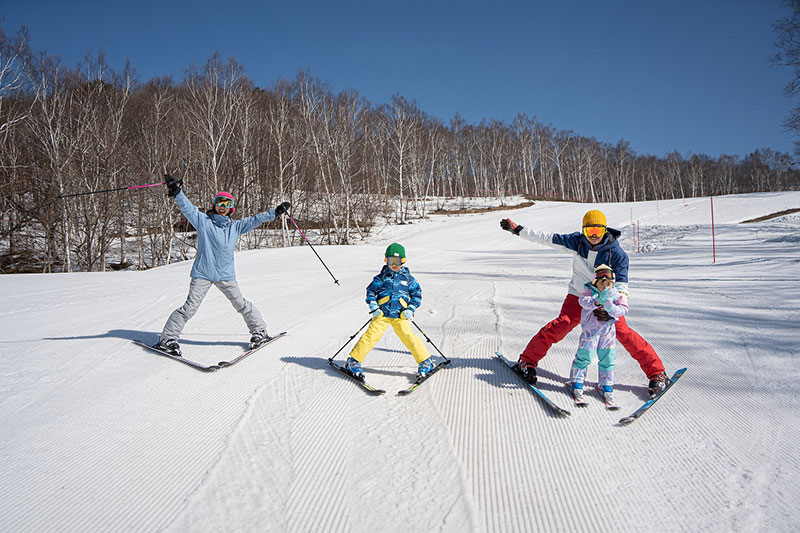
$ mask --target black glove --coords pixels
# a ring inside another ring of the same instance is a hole
[[[182,187],[182,179],[177,180],[168,174],[164,174],[164,180],[166,185],[168,189],[168,196],[173,199],[180,191]]]
[[[601,307],[597,307],[599,308],[594,309],[593,313],[596,318],[601,321],[607,321],[612,320],[612,318],[608,312],[603,308]]]
[[[288,212],[288,210],[291,206],[292,205],[288,202],[284,202],[275,207],[275,217],[278,218],[284,214]]]
[[[510,231],[515,235],[519,235],[524,226],[516,224],[509,219],[503,219],[500,221],[500,225],[503,230]]]

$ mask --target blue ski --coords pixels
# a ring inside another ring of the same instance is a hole
[[[675,372],[671,379],[670,383],[660,394],[644,403],[644,404],[631,414],[619,420],[619,424],[626,425],[632,422],[643,415],[648,409],[666,393],[685,372],[688,368],[682,368]]]
[[[514,364],[509,361],[504,355],[499,352],[495,352],[498,358],[524,383],[531,388],[532,391],[537,394],[540,399],[557,414],[563,416],[567,416],[572,415],[570,411],[557,405],[549,398],[537,387],[528,383],[518,374],[514,368]]]

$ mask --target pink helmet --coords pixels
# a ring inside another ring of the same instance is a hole
[[[230,207],[231,211],[230,214],[233,214],[235,210],[234,203],[234,198],[232,194],[228,192],[224,191],[219,191],[214,197],[211,205],[216,206],[218,199],[230,200]]]

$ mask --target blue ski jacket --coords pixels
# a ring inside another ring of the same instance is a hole
[[[384,266],[379,274],[373,278],[366,290],[366,303],[376,302],[380,307],[386,317],[391,318],[399,318],[406,306],[412,306],[416,309],[420,308],[422,296],[421,286],[411,274],[408,268],[404,266],[396,274],[388,266]]]
[[[619,244],[618,239],[621,234],[619,230],[608,228],[606,234],[601,242],[593,248],[581,231],[567,234],[557,234],[538,231],[525,226],[520,233],[520,237],[527,240],[561,250],[566,250],[574,254],[573,263],[573,273],[568,293],[580,297],[584,289],[584,285],[594,279],[594,267],[604,264],[611,266],[615,275],[615,287],[622,294],[628,295],[628,275],[629,257]]]
[[[190,275],[193,278],[208,280],[213,282],[220,281],[235,281],[234,252],[239,236],[248,232],[264,223],[275,219],[275,211],[271,209],[265,212],[239,220],[233,220],[227,216],[202,212],[180,191],[173,199],[191,225],[197,230],[197,254]]]

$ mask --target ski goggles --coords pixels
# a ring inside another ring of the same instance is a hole
[[[583,234],[588,238],[594,237],[595,238],[600,238],[604,236],[606,232],[606,226],[589,225],[591,226],[583,226]]]
[[[604,276],[599,276],[595,278],[597,282],[598,281],[614,281],[614,278],[612,277],[607,276],[603,275]]]
[[[214,205],[217,206],[229,209],[233,207],[233,200],[230,199],[225,197],[218,197],[214,199]]]
[[[391,266],[401,266],[406,260],[406,258],[397,256],[391,256],[386,258],[386,263]]]

